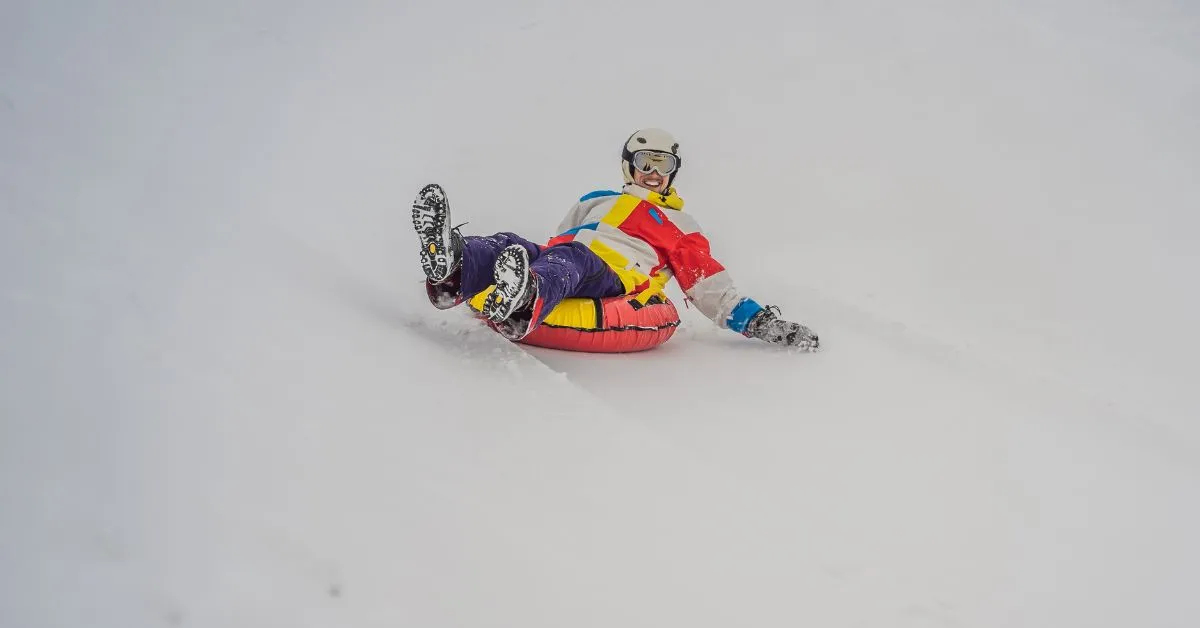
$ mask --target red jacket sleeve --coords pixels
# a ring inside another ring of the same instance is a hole
[[[667,261],[685,293],[690,291],[692,287],[703,279],[726,270],[710,253],[710,245],[707,239],[701,233],[692,233],[682,236],[667,253]]]

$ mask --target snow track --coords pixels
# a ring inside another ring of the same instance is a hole
[[[1190,628],[1200,620],[1197,392],[1200,304],[1195,292],[1200,166],[1194,9],[1005,3],[742,3],[737,11],[669,0],[607,4],[298,2],[92,3],[16,0],[0,7],[0,627],[421,627],[808,626]],[[465,234],[511,231],[541,239],[581,193],[618,184],[616,148],[633,128],[662,125],[682,139],[680,191],[742,290],[820,333],[822,353],[783,351],[715,328],[692,309],[668,345],[634,357],[519,349],[459,311],[437,312],[426,302],[408,205],[424,183],[442,183]]]

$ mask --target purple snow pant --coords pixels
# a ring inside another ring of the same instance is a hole
[[[538,293],[543,302],[539,319],[532,324],[537,325],[564,299],[570,297],[601,298],[625,295],[624,286],[617,274],[601,259],[581,243],[570,242],[549,247],[541,247],[512,233],[506,232],[484,237],[465,236],[461,270],[461,290],[466,299],[484,290],[494,283],[493,268],[499,253],[508,246],[518,243],[528,251],[531,264],[531,269],[538,278]]]

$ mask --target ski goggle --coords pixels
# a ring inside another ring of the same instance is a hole
[[[660,175],[667,176],[676,171],[680,165],[680,161],[677,156],[670,153],[648,150],[640,150],[633,153],[631,161],[634,168],[644,174],[648,174],[655,169]]]

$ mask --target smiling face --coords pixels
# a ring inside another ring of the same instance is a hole
[[[633,179],[635,184],[639,186],[656,192],[661,194],[666,193],[668,184],[668,178],[658,173],[656,169],[647,174],[633,168]]]
[[[625,183],[635,185],[660,194],[666,194],[670,192],[671,183],[682,164],[679,154],[679,142],[665,130],[655,128],[637,130],[626,140],[621,153],[622,172]]]

